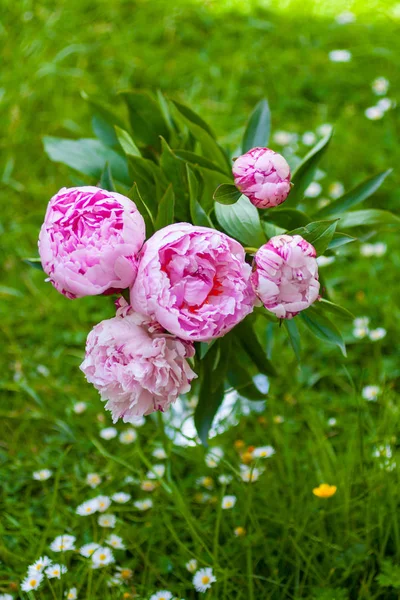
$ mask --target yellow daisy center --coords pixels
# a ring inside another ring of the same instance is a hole
[[[210,580],[209,576],[205,575],[204,575],[201,580],[204,585],[208,584],[210,581]]]
[[[30,582],[29,582],[31,586],[35,586],[37,582],[35,579],[31,579]]]
[[[102,554],[99,556],[100,560],[105,560],[106,559],[106,555],[104,554]]]

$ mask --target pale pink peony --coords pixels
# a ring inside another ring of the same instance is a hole
[[[251,280],[255,293],[267,309],[272,312],[279,318],[285,318],[289,319],[308,307],[318,299],[320,285],[318,279],[318,267],[316,259],[316,252],[313,246],[299,235],[280,235],[272,238],[258,250],[255,256]]]
[[[256,147],[236,159],[233,165],[233,169],[234,182],[237,188],[258,208],[268,208],[277,206],[285,201],[291,189],[290,178],[290,169],[288,164],[283,156],[267,148]]]
[[[70,299],[92,295],[107,293],[127,288],[133,283],[137,272],[137,255],[145,239],[145,223],[134,203],[123,195],[90,186],[73,188],[63,188],[50,200],[39,237],[39,252],[44,270],[55,288]]]
[[[100,322],[88,335],[86,347],[86,357],[80,367],[87,379],[100,393],[102,400],[107,400],[105,408],[111,411],[114,423],[121,418],[125,422],[134,422],[138,418],[158,410],[165,411],[171,403],[175,402],[178,396],[189,391],[192,379],[197,377],[190,367],[186,359],[194,355],[194,347],[190,342],[184,341],[164,332],[160,325],[134,312],[124,301],[120,301],[116,317]]]
[[[243,248],[237,241],[218,231],[204,227],[199,227],[186,223],[176,223],[156,232],[145,244],[142,249],[137,278],[131,290],[131,304],[136,311],[155,319],[167,330],[183,339],[195,341],[208,341],[224,335],[253,310],[253,305],[256,300],[249,281],[251,268],[245,261],[245,253]]]

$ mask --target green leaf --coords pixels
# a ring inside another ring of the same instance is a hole
[[[201,128],[208,133],[208,135],[215,139],[215,136],[208,124],[198,115],[194,111],[188,107],[178,102],[173,100],[173,103],[180,113],[184,116],[186,120],[192,123]]]
[[[251,400],[263,400],[266,398],[266,394],[262,393],[256,386],[253,381],[252,375],[241,365],[236,360],[228,371],[227,376],[229,384],[241,395]]]
[[[215,339],[208,343],[204,342],[197,342],[195,343],[196,351],[196,355],[198,355],[200,359],[203,359],[214,344],[217,340]]]
[[[30,266],[35,269],[43,271],[41,260],[39,257],[34,257],[30,258],[23,258],[22,261]]]
[[[199,364],[199,370],[200,386],[198,403],[194,415],[194,420],[197,432],[203,444],[207,446],[208,434],[217,411],[223,400],[225,391],[224,383],[229,364],[230,346],[225,339],[220,339],[214,344],[205,357]]]
[[[134,184],[127,194],[127,197],[131,199],[135,204],[142,216],[145,222],[146,228],[146,238],[150,237],[154,232],[154,219],[153,215],[151,211],[141,196],[138,187],[135,182]]]
[[[266,147],[268,144],[270,132],[270,123],[271,117],[268,102],[266,99],[262,99],[255,107],[250,117],[247,125],[245,131],[242,144],[242,152],[244,153],[255,147]]]
[[[108,162],[116,180],[127,186],[131,184],[126,159],[121,156],[98,140],[97,139],[85,138],[75,140],[46,136],[43,140],[45,151],[52,161],[62,163],[83,174],[95,178],[99,181],[105,163]]]
[[[342,246],[353,242],[357,240],[357,238],[355,238],[346,234],[338,232],[335,231],[334,235],[327,248],[329,250],[335,249]]]
[[[236,326],[233,333],[244,349],[260,373],[267,375],[276,375],[276,371],[271,362],[267,359],[266,354],[257,338],[251,323],[252,319],[247,318]]]
[[[270,221],[287,230],[289,230],[307,225],[311,220],[309,216],[303,212],[299,210],[287,208],[281,209],[276,209],[268,211],[262,211],[261,218],[265,221],[270,222]]]
[[[224,184],[219,185],[215,191],[213,196],[214,200],[221,204],[230,205],[235,203],[239,199],[242,194],[236,187],[235,185],[223,183]]]
[[[236,203],[231,205],[225,205],[215,202],[215,213],[219,224],[227,233],[246,245],[254,247],[258,247],[266,243],[266,236],[262,228],[258,212],[256,208],[251,203],[243,194]]]
[[[369,209],[365,210],[354,211],[344,214],[340,219],[340,228],[349,228],[361,226],[378,225],[400,225],[400,218],[388,211],[376,209]]]
[[[331,140],[332,132],[331,132],[319,141],[305,157],[293,173],[292,180],[294,186],[291,191],[288,200],[293,203],[298,203],[303,199],[305,190],[313,180],[319,163],[327,149]]]
[[[208,129],[204,127],[204,122],[198,117],[196,120],[192,120],[194,113],[178,103],[174,102],[177,109],[182,120],[192,134],[200,144],[203,151],[206,157],[213,162],[215,162],[225,172],[231,173],[231,167],[228,158],[222,149],[215,140]],[[188,112],[190,112],[190,117],[188,116]],[[198,123],[200,119],[201,124]]]
[[[215,171],[222,174],[226,177],[226,170],[221,169],[218,165],[204,157],[193,152],[181,149],[173,150],[175,155],[182,160],[195,166],[203,167],[212,171]]]
[[[290,232],[290,235],[295,235],[297,234],[301,236],[314,246],[317,254],[321,255],[326,250],[334,235],[338,220],[319,221],[310,223],[305,227],[296,229]]]
[[[158,202],[164,194],[168,186],[168,182],[161,168],[151,160],[136,156],[128,156],[128,162],[133,181],[137,183],[141,194],[144,200],[151,210],[154,216],[157,212],[157,208]]]
[[[136,145],[128,132],[121,128],[115,125],[115,132],[119,143],[124,152],[128,156],[141,156],[140,151]]]
[[[158,207],[157,217],[155,223],[155,230],[158,230],[171,224],[174,222],[174,209],[175,199],[172,184],[170,184],[161,200],[160,201]]]
[[[103,171],[100,178],[99,185],[100,188],[113,192],[115,192],[116,191],[114,183],[112,178],[112,174],[108,163],[106,163]]]
[[[169,135],[169,131],[162,112],[159,105],[149,93],[140,91],[128,91],[121,94],[127,105],[133,138],[136,143],[152,147],[158,150],[160,149],[160,136],[168,139]]]
[[[170,132],[173,133],[175,132],[175,128],[169,106],[168,102],[162,93],[161,90],[157,90],[157,97],[161,112],[163,116],[165,122]]]
[[[356,205],[359,204],[372,195],[382,184],[385,179],[392,172],[392,168],[378,174],[366,180],[345,194],[340,198],[318,211],[317,215],[324,218],[338,215],[345,212]]]
[[[354,320],[355,317],[349,310],[323,298],[322,298],[313,305],[314,310],[319,311],[323,313],[325,312],[329,312],[339,317],[347,319]]]
[[[91,108],[94,117],[92,122],[94,133],[105,145],[113,147],[118,146],[118,140],[114,128],[115,124],[121,127],[125,126],[117,114],[107,105],[103,103],[96,98],[90,96],[84,92],[81,92],[81,96],[87,101]]]
[[[300,314],[300,316],[307,327],[316,337],[324,341],[338,346],[345,357],[346,355],[346,350],[342,335],[331,320],[310,307],[310,308]]]
[[[294,319],[284,319],[283,323],[288,335],[290,343],[292,347],[298,362],[302,361],[301,360],[301,346],[300,335],[298,330],[297,325]]]
[[[199,202],[200,194],[200,187],[197,179],[195,174],[191,168],[187,164],[186,166],[188,183],[189,187],[190,207],[190,214],[192,222],[195,225],[207,227],[214,227],[211,221],[200,204]]]
[[[160,158],[160,165],[167,180],[172,183],[175,195],[176,204],[175,211],[177,219],[181,221],[187,221],[190,219],[189,198],[189,192],[187,180],[186,167],[185,163],[175,155],[174,151],[169,146],[165,140],[161,137],[162,151]]]

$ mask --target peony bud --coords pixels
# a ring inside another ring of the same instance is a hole
[[[254,291],[267,310],[273,312],[277,317],[290,319],[310,306],[318,298],[320,285],[318,279],[318,267],[316,259],[316,252],[313,246],[299,235],[280,235],[272,238],[258,250],[255,256],[251,281]]]
[[[277,206],[285,201],[291,189],[290,178],[290,169],[288,164],[283,156],[267,148],[256,147],[236,159],[233,165],[234,182],[237,188],[258,208],[268,208]]]

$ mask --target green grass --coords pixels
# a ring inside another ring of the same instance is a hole
[[[2,367],[0,377],[0,473],[2,493],[0,504],[0,591],[22,598],[28,597],[12,588],[25,576],[27,565],[44,553],[60,559],[47,548],[55,536],[67,532],[77,536],[77,545],[104,537],[95,517],[77,517],[75,506],[94,495],[128,491],[134,500],[146,496],[137,483],[123,483],[128,474],[140,480],[157,460],[150,455],[155,447],[165,443],[167,468],[164,483],[152,493],[153,509],[141,514],[131,503],[111,506],[119,520],[115,532],[123,537],[127,551],[116,551],[117,564],[134,570],[133,578],[124,587],[107,588],[110,569],[91,571],[82,557],[69,551],[65,556],[70,572],[52,590],[45,585],[30,598],[61,598],[66,587],[78,587],[80,598],[122,598],[124,592],[146,599],[157,590],[170,589],[177,598],[197,599],[184,563],[195,557],[200,566],[212,566],[218,581],[204,598],[257,600],[312,599],[398,599],[400,546],[398,507],[398,471],[382,468],[383,460],[372,456],[375,447],[390,443],[396,460],[400,414],[398,407],[399,270],[400,260],[396,233],[382,232],[373,239],[388,243],[388,253],[382,258],[362,259],[357,243],[323,271],[336,299],[358,316],[369,315],[373,327],[384,326],[389,334],[380,342],[353,342],[350,324],[342,324],[349,342],[347,361],[335,350],[306,335],[299,368],[282,332],[278,332],[271,354],[281,376],[273,381],[263,415],[242,416],[240,423],[211,442],[225,449],[225,457],[215,471],[205,466],[203,447],[180,449],[165,438],[159,420],[149,418],[132,446],[100,439],[99,429],[111,424],[96,393],[78,370],[87,333],[95,323],[114,314],[111,299],[98,297],[69,302],[43,282],[43,273],[29,269],[20,259],[35,254],[37,235],[48,199],[62,186],[71,184],[71,174],[64,166],[50,163],[42,149],[42,135],[72,137],[91,135],[89,110],[80,96],[81,89],[112,102],[117,91],[131,87],[158,89],[190,105],[212,124],[223,143],[234,149],[240,138],[246,114],[263,95],[268,97],[273,111],[273,128],[303,133],[327,122],[336,124],[335,139],[324,163],[323,196],[333,181],[342,181],[347,189],[368,175],[393,166],[395,170],[376,196],[382,207],[397,211],[399,178],[398,109],[389,111],[381,121],[368,121],[362,113],[377,101],[370,88],[373,78],[385,75],[390,81],[389,97],[398,100],[400,64],[399,15],[394,2],[355,2],[349,7],[357,13],[357,22],[339,27],[333,16],[350,6],[345,2],[280,2],[117,0],[111,2],[3,0],[0,40],[3,50],[0,92],[3,117],[0,160],[1,200],[0,230]],[[277,454],[262,463],[266,469],[257,482],[247,485],[237,476],[241,459],[233,443],[239,439],[247,445],[273,444]],[[199,503],[197,478],[209,474],[216,481],[209,502]],[[311,490],[323,481],[337,485],[337,494],[326,500],[315,498]],[[348,64],[329,63],[328,52],[337,48],[351,49],[354,59]],[[384,391],[377,402],[365,402],[360,391],[366,384],[379,384]],[[44,466],[53,470],[53,477],[45,482],[32,481],[32,472]],[[237,505],[227,512],[219,509],[223,493],[237,495]],[[89,472],[99,472],[104,482],[94,491],[84,483]],[[71,407],[80,399],[88,403],[88,412],[76,416]],[[388,579],[377,579],[386,559],[393,561]],[[226,490],[216,480],[221,473],[234,475]],[[246,537],[234,537],[233,528],[246,527]],[[328,418],[337,418],[337,426],[328,427]],[[282,424],[274,421],[276,414],[284,417]]]

